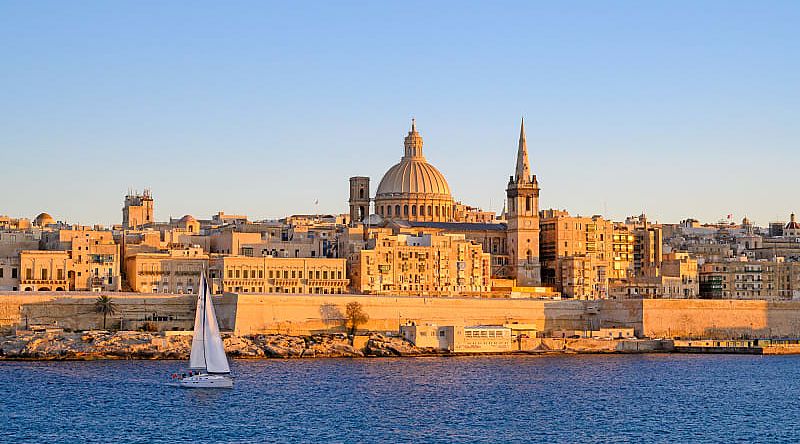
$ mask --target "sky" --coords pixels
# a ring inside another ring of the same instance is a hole
[[[346,213],[349,176],[371,176],[373,194],[384,172],[403,155],[403,138],[415,116],[428,161],[443,172],[457,201],[500,212],[515,159],[520,120],[524,116],[531,166],[541,185],[540,208],[558,208],[582,215],[602,214],[615,220],[645,212],[652,221],[677,222],[690,216],[711,223],[732,214],[735,221],[747,216],[761,226],[800,210],[797,196],[800,126],[800,2],[676,1],[537,2],[403,1],[392,2],[142,1],[0,1],[0,214],[32,218],[43,211],[69,223],[120,223],[124,196],[129,189],[152,189],[158,221],[189,214],[204,219],[220,210],[261,219],[300,213]]]

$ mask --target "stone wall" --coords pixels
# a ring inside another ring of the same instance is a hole
[[[642,326],[643,334],[649,337],[735,338],[741,336],[758,337],[800,337],[800,301],[715,300],[644,300],[642,308]]]
[[[221,328],[240,334],[268,333],[301,334],[343,331],[342,322],[346,304],[352,301],[359,301],[371,319],[362,329],[382,332],[397,331],[400,324],[410,321],[443,325],[497,325],[507,323],[534,324],[539,331],[566,330],[596,330],[602,327],[633,327],[638,337],[665,338],[678,337],[733,338],[741,336],[762,337],[773,336],[800,337],[800,301],[775,302],[735,300],[634,300],[612,301],[554,301],[523,299],[439,298],[396,297],[353,295],[284,295],[227,294],[213,297]],[[93,305],[98,293],[0,293],[0,329],[29,324],[52,325],[79,330],[95,329],[102,327],[102,316],[94,312]],[[118,328],[120,319],[125,329],[135,329],[154,314],[159,317],[172,317],[169,321],[155,322],[160,329],[192,329],[195,296],[127,293],[107,293],[117,303],[118,313],[109,318],[109,327]]]
[[[342,331],[342,322],[346,304],[352,301],[360,302],[371,320],[363,328],[375,331],[398,331],[401,324],[410,321],[443,325],[496,325],[511,322],[535,324],[539,330],[566,328],[581,328],[589,322],[585,312],[585,303],[578,301],[558,301],[464,298],[387,297],[356,295],[266,295],[240,294],[236,297],[235,331],[238,335],[258,332],[290,334],[305,334],[311,332],[325,332]]]

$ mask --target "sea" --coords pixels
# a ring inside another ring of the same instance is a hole
[[[800,356],[689,355],[653,354],[649,355],[578,355],[272,360],[239,360],[232,362],[236,380],[234,389],[186,389],[170,386],[170,375],[185,368],[183,361],[0,362],[0,441],[10,443],[260,443],[264,442],[407,443],[692,443],[799,442]]]

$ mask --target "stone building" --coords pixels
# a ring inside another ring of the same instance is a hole
[[[741,259],[722,262],[710,262],[702,264],[699,268],[700,297],[708,299],[746,299],[783,300],[800,299],[800,263],[794,262],[760,260],[754,261]]]
[[[146,189],[141,194],[131,191],[126,195],[122,212],[123,213],[122,224],[124,228],[134,228],[154,223],[154,201],[150,190]]]
[[[190,294],[196,292],[201,273],[208,268],[209,256],[200,248],[191,247],[179,249],[172,249],[166,252],[152,253],[137,253],[125,258],[125,276],[131,291],[143,293],[155,293]]]
[[[385,232],[375,232],[367,242],[365,248],[355,252],[349,258],[350,276],[353,291],[368,294],[388,294],[421,296],[488,295],[491,289],[491,255],[483,252],[481,246],[465,239],[464,235],[452,234],[425,234],[418,236],[402,234],[389,234]]]
[[[423,141],[412,119],[412,127],[404,140],[404,155],[399,163],[389,169],[380,182],[374,198],[374,211],[376,218],[370,218],[368,226],[363,229],[364,233],[380,227],[393,227],[396,235],[410,228],[423,232],[464,234],[465,238],[482,244],[484,252],[492,254],[492,276],[499,278],[515,278],[521,286],[536,286],[541,284],[539,253],[539,188],[536,176],[531,173],[523,123],[520,129],[515,169],[506,189],[508,211],[503,211],[507,221],[498,219],[494,214],[455,201],[445,176],[423,157]],[[350,178],[350,208],[351,226],[360,226],[365,212],[369,208],[369,177],[357,176]],[[348,246],[339,246],[340,251],[353,250]]]
[[[346,293],[348,283],[345,259],[315,258],[288,258],[225,256],[211,260],[209,273],[212,291],[216,293],[226,292],[249,293],[326,294],[339,294]]]
[[[70,287],[69,276],[73,269],[72,259],[67,251],[50,251],[29,250],[20,252],[20,270],[19,287],[21,291],[64,291],[76,289]]]
[[[626,226],[606,220],[599,216],[586,217],[572,216],[567,212],[553,209],[541,211],[541,252],[543,281],[545,285],[552,285],[566,297],[575,298],[605,298],[608,294],[609,281],[627,278],[633,273],[635,237]]]
[[[70,266],[67,272],[68,290],[117,291],[121,290],[121,273],[120,246],[115,242],[112,231],[95,230],[87,227],[75,226],[71,228],[43,233],[42,238],[42,246],[53,253],[66,252],[70,261]]]
[[[11,232],[0,232],[0,291],[18,291],[20,282],[20,252],[26,250],[35,250],[39,248],[39,233],[18,231]]]

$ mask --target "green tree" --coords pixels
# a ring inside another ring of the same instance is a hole
[[[354,301],[346,304],[345,319],[345,327],[349,330],[351,345],[353,344],[355,335],[359,326],[368,323],[369,317],[363,310],[363,306],[358,302]]]
[[[95,312],[103,314],[103,329],[106,330],[106,324],[107,316],[114,315],[117,311],[117,305],[109,296],[105,295],[100,295],[96,300],[94,304]]]

